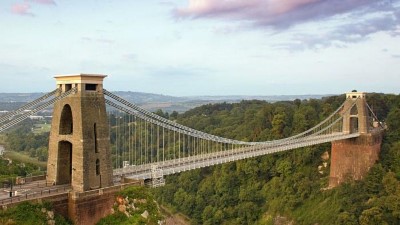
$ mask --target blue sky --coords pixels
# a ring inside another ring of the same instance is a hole
[[[356,89],[360,91],[394,93],[398,94],[400,89],[400,0],[203,0],[148,0],[144,1],[70,0],[2,0],[0,4],[0,69],[1,79],[0,92],[45,92],[56,88],[53,76],[57,74],[88,73],[107,74],[105,87],[110,90],[138,91],[179,96],[196,95],[270,95],[305,94],[337,94]]]

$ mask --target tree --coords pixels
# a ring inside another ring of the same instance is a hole
[[[358,225],[358,222],[354,214],[352,214],[348,212],[343,212],[338,215],[338,218],[336,222],[337,225]]]
[[[162,109],[158,109],[158,111],[157,109],[155,113],[154,111],[155,114],[164,118],[169,119],[169,115],[168,112],[166,112],[164,113]]]
[[[205,207],[202,214],[202,221],[204,221],[204,224],[208,224],[213,225],[211,224],[216,224],[215,219],[214,221],[215,209],[211,206],[209,205]]]
[[[359,219],[360,225],[376,225],[378,224],[383,225],[387,225],[387,222],[383,220],[383,216],[382,211],[380,208],[376,207],[373,207],[369,209],[363,211]]]
[[[276,168],[278,173],[285,177],[289,176],[291,173],[292,167],[291,162],[287,159],[281,159],[283,160],[278,160],[277,163]]]
[[[392,215],[396,220],[398,224],[400,221],[400,183],[397,179],[395,174],[392,172],[388,172],[384,177],[382,181],[382,182],[384,189],[384,193],[385,195],[381,197],[381,199],[380,203],[384,205],[386,209],[391,212]]]
[[[48,151],[47,147],[40,147],[36,150],[37,152],[37,154],[36,154],[38,158],[39,161],[47,161],[48,157]]]
[[[177,111],[173,111],[170,115],[169,118],[172,120],[174,120],[178,118],[178,112]]]
[[[291,152],[274,154],[202,169],[195,173],[184,173],[167,179],[166,191],[159,192],[165,196],[166,204],[173,204],[176,208],[196,220],[192,223],[205,224],[257,224],[259,218],[264,214],[289,216],[300,224],[360,224],[371,224],[375,223],[400,224],[400,203],[397,186],[400,175],[400,126],[399,122],[400,114],[400,96],[378,96],[373,102],[387,104],[383,106],[374,105],[374,110],[379,108],[379,114],[384,116],[386,109],[390,110],[390,117],[386,120],[389,127],[388,134],[384,139],[379,164],[374,166],[363,181],[350,181],[334,189],[321,191],[326,186],[329,174],[319,174],[316,167],[322,163],[320,157],[330,146],[326,144],[299,149]],[[250,141],[264,141],[287,137],[311,127],[327,117],[344,102],[345,95],[325,97],[321,100],[310,100],[269,103],[261,101],[244,101],[232,104],[210,104],[191,110],[177,117],[178,122],[206,132],[229,138]],[[192,210],[182,209],[183,204],[190,207],[193,201],[195,206]],[[168,201],[171,195],[174,200]]]
[[[366,176],[364,180],[367,193],[369,196],[373,196],[379,193],[382,189],[382,184],[381,182],[385,172],[381,164],[377,163],[379,164],[375,164],[370,170]]]
[[[394,108],[394,109],[390,111],[386,120],[386,123],[388,127],[388,130],[387,135],[390,142],[400,141],[400,119],[399,121],[400,115],[400,108]]]
[[[287,116],[286,118],[286,113],[282,112],[283,113],[276,114],[273,118],[272,122],[271,137],[272,135],[271,139],[280,139],[284,137],[284,129],[287,123],[286,124]]]

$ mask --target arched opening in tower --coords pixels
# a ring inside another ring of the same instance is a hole
[[[351,110],[350,113],[350,133],[357,133],[359,130],[359,126],[358,113],[358,109],[356,105],[354,105]]]
[[[58,153],[57,174],[57,179],[56,184],[58,185],[71,183],[72,177],[72,143],[71,143],[67,141],[60,141],[58,145]]]
[[[60,122],[59,133],[61,135],[65,135],[72,134],[73,130],[73,124],[72,111],[70,105],[66,104],[63,108],[61,114]]]

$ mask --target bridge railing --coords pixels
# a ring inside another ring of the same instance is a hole
[[[267,144],[261,145],[251,146],[219,152],[217,152],[201,155],[197,155],[189,157],[165,161],[157,163],[138,166],[133,166],[126,168],[118,169],[114,170],[114,176],[123,176],[145,179],[151,179],[151,165],[156,165],[163,170],[164,175],[168,175],[185,171],[219,164],[227,162],[230,162],[253,157],[285,151],[292,149],[329,142],[339,140],[351,138],[359,136],[358,133],[351,134],[335,133],[328,135],[314,136],[306,137],[301,139],[289,140],[284,143],[280,143],[272,146]]]
[[[248,142],[230,139],[213,135],[188,127],[182,125],[170,120],[164,118],[160,116],[150,112],[132,103],[127,101],[108,91],[104,89],[103,91],[105,95],[115,101],[107,100],[106,101],[107,104],[113,107],[123,111],[129,114],[133,114],[149,122],[168,129],[172,130],[194,137],[202,138],[202,139],[214,141],[221,143],[231,144],[246,145],[256,145],[262,143],[266,144],[268,143],[273,144],[277,142],[283,142],[287,140],[295,139],[310,135],[316,135],[316,133],[321,133],[325,131],[334,129],[333,124],[337,124],[337,122],[341,120],[343,111],[341,112],[345,103],[340,106],[330,115],[324,120],[315,126],[303,132],[287,138],[277,140],[260,142]],[[354,107],[355,103],[347,110],[347,111]]]
[[[69,186],[64,186],[60,187],[54,186],[54,187],[46,189],[44,189],[33,192],[22,194],[18,194],[18,195],[3,199],[0,200],[0,205],[6,205],[19,202],[41,198],[53,195],[54,194],[58,194],[65,193],[71,189],[71,187]]]
[[[127,183],[116,185],[114,186],[101,188],[94,190],[82,192],[72,192],[71,195],[73,199],[81,199],[87,197],[91,197],[93,196],[106,194],[113,193],[120,191],[128,187],[133,186],[138,186],[143,184],[143,182],[138,180],[139,181],[135,181]]]

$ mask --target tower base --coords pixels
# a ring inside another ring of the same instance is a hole
[[[372,133],[364,134],[356,138],[332,142],[329,187],[335,187],[347,180],[359,180],[363,178],[379,158],[379,152],[380,154],[383,131],[377,131]]]
[[[79,196],[78,193],[71,192],[69,197],[68,208],[69,218],[77,225],[93,225],[97,223],[100,219],[106,216],[111,214],[112,207],[115,199],[115,195],[118,190],[112,190],[105,193],[100,192],[95,194],[93,193],[87,195]]]

